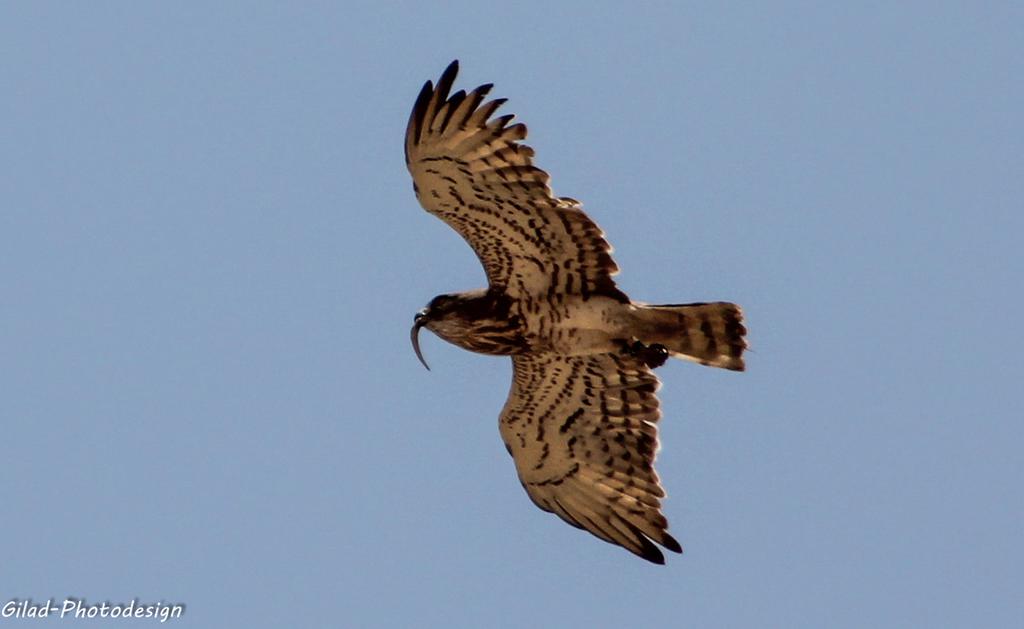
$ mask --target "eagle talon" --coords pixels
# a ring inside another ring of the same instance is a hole
[[[623,342],[623,354],[638,358],[649,368],[653,369],[664,365],[669,356],[668,350],[664,345],[657,343],[648,346],[638,340],[631,343],[627,342]]]
[[[639,355],[639,353],[645,349],[645,346],[639,341],[635,341],[631,342],[623,339],[616,339],[614,342],[621,345],[621,351],[622,355],[635,357]]]
[[[656,343],[646,347],[644,352],[641,354],[641,358],[649,368],[657,368],[665,364],[669,356],[668,350],[664,345]]]

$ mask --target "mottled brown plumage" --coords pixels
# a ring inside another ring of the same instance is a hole
[[[657,377],[651,372],[670,356],[737,371],[744,369],[745,330],[739,306],[725,302],[651,306],[631,301],[611,279],[618,270],[602,232],[574,200],[552,195],[547,174],[532,164],[533,150],[520,142],[527,136],[524,124],[511,124],[512,115],[492,117],[504,99],[484,101],[492,85],[450,93],[459,66],[453,61],[435,86],[428,80],[417,99],[406,132],[405,153],[417,197],[425,209],[453,227],[472,247],[485,269],[489,288],[436,297],[415,319],[411,337],[419,359],[418,331],[424,326],[451,343],[478,353],[513,356],[514,381],[498,425],[528,495],[540,508],[657,564],[665,560],[657,545],[681,553],[661,509],[662,488],[653,467],[658,445],[656,423],[660,417]]]

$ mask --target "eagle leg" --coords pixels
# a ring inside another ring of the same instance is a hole
[[[638,340],[631,343],[623,342],[623,353],[639,358],[649,368],[654,369],[663,365],[667,360],[669,353],[664,345],[658,343],[647,345]]]

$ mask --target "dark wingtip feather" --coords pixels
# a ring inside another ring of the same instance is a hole
[[[676,539],[666,532],[663,533],[663,538],[660,542],[662,546],[671,551],[677,553],[682,553],[683,551],[682,547]]]
[[[453,84],[459,69],[459,65],[458,60],[453,60],[444,71],[438,81],[436,91],[438,98],[438,103],[444,102],[448,97],[451,88]]]
[[[465,91],[461,90],[451,95],[445,117],[440,126],[440,131],[444,132],[447,128],[455,112],[462,103],[466,97]]]
[[[409,137],[407,138],[405,150],[407,165],[409,161],[408,151],[410,139],[413,144],[419,143],[421,139],[421,133],[427,108],[433,94],[433,86],[432,82],[428,80],[424,84],[415,102],[410,116],[409,127]]]
[[[642,537],[642,552],[638,553],[639,556],[652,563],[660,565],[665,565],[666,562],[663,554],[651,541],[644,537]]]
[[[665,557],[658,547],[633,524],[624,522],[629,529],[635,535],[635,540],[640,546],[639,550],[631,548],[627,549],[648,561],[660,565],[665,565]]]

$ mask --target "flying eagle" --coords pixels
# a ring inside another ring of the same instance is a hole
[[[664,564],[664,555],[653,542],[675,553],[683,550],[671,535],[659,501],[666,495],[652,464],[659,447],[656,426],[661,414],[656,392],[661,383],[652,371],[671,356],[736,371],[744,370],[745,331],[739,306],[724,302],[650,306],[629,300],[612,279],[618,270],[602,232],[573,199],[552,195],[548,174],[533,164],[534,150],[522,143],[528,131],[510,115],[493,116],[506,99],[485,100],[493,85],[450,93],[459,65],[455,60],[443,73],[435,86],[427,80],[412,109],[405,140],[406,161],[420,205],[455,229],[470,244],[486,271],[488,288],[437,296],[415,317],[411,337],[416,355],[426,367],[417,341],[422,326],[457,346],[484,354],[512,356],[514,381],[499,420],[500,433],[527,494],[538,507],[656,564]]]

